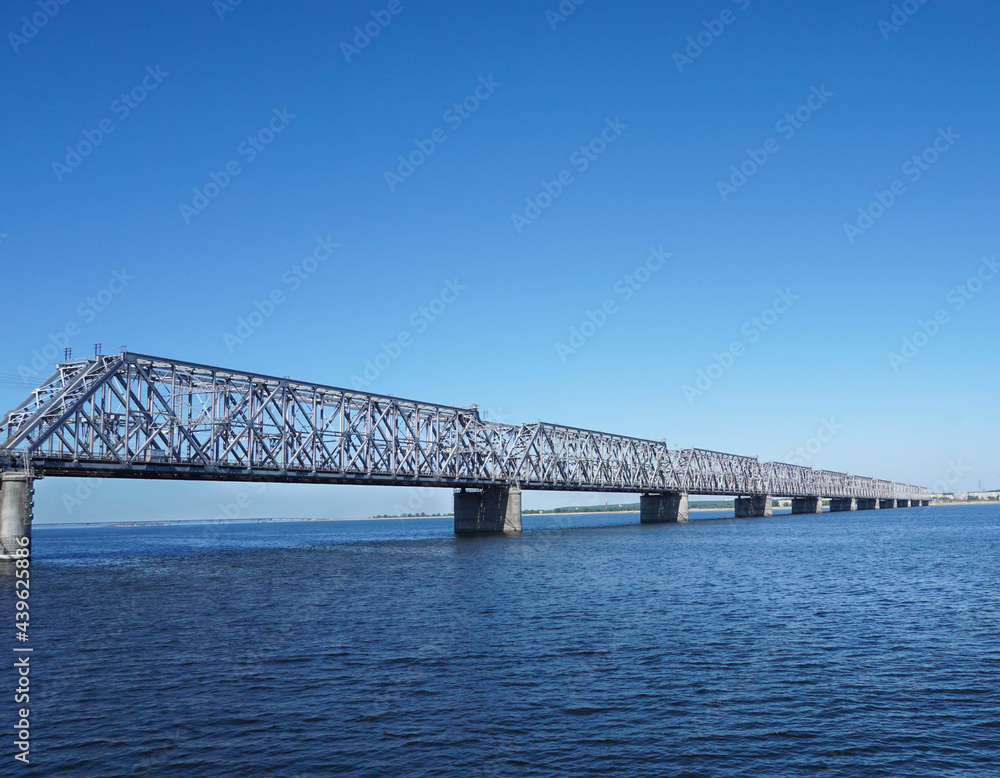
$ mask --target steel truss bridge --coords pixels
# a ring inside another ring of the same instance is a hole
[[[497,486],[534,489],[654,493],[678,492],[708,495],[927,500],[928,490],[911,485],[698,449],[669,449],[666,443],[544,423],[509,425],[485,421],[476,409],[434,404],[124,352],[65,363],[0,423],[0,470],[26,472],[32,475],[368,484],[486,489]]]

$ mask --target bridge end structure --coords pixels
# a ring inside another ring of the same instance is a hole
[[[754,495],[746,497],[737,497],[735,501],[735,514],[736,518],[744,518],[769,517],[773,515],[772,499],[770,495]]]
[[[640,498],[640,523],[645,524],[684,522],[689,521],[689,494],[680,492],[644,493]]]
[[[521,489],[514,487],[488,486],[478,490],[464,489],[454,492],[454,532],[458,535],[516,533],[522,531],[522,516]]]
[[[822,501],[819,497],[805,497],[801,498],[792,498],[792,514],[817,514],[823,512]]]
[[[0,477],[0,560],[11,560],[16,558],[16,552],[23,547],[19,542],[20,538],[28,537],[30,542],[33,499],[32,498],[34,476],[22,471],[6,471]]]

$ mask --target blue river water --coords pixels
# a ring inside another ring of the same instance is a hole
[[[10,734],[0,739],[0,774],[88,776],[647,776],[996,776],[1000,766],[1000,506],[954,506],[740,520],[701,514],[688,524],[641,526],[635,513],[525,518],[525,533],[509,537],[454,538],[448,519],[35,530],[31,577],[31,767],[14,763]],[[4,732],[15,723],[10,666],[3,675]],[[7,578],[0,607],[13,626],[14,603]]]

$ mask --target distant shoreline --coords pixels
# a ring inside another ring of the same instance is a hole
[[[373,521],[413,520],[428,519],[452,519],[453,515],[415,516],[315,518],[283,518],[207,519],[151,520],[147,522],[109,522],[47,523],[38,522],[33,524],[34,529],[55,528],[95,528],[104,527],[127,528],[170,526],[220,525],[235,524],[300,523],[323,522]],[[619,511],[592,511],[570,512],[549,511],[537,513],[524,513],[523,516],[576,516],[622,514],[638,514],[639,510]],[[690,508],[691,512],[726,510],[726,508]]]
[[[355,517],[349,518],[272,518],[250,519],[193,519],[150,521],[145,523],[125,522],[34,523],[34,528],[39,529],[52,528],[105,527],[128,528],[166,526],[274,523],[288,523],[410,520],[427,519],[451,519],[453,515],[436,515],[432,516]],[[578,511],[574,512],[548,511],[533,513],[522,513],[524,517],[545,516],[577,516],[623,514],[627,515],[638,514],[640,510],[610,510],[608,511]],[[998,501],[966,501],[962,502],[933,502],[931,506],[969,506],[1000,505]],[[691,513],[733,510],[732,506],[719,508],[688,508]]]

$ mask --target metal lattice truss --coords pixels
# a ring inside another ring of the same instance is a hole
[[[0,463],[5,467],[26,467],[50,475],[476,487],[501,484],[536,489],[636,492],[678,491],[698,494],[927,499],[928,491],[918,487],[698,449],[669,450],[665,443],[548,424],[505,425],[483,421],[476,409],[430,404],[123,352],[59,365],[55,373],[0,422]]]

